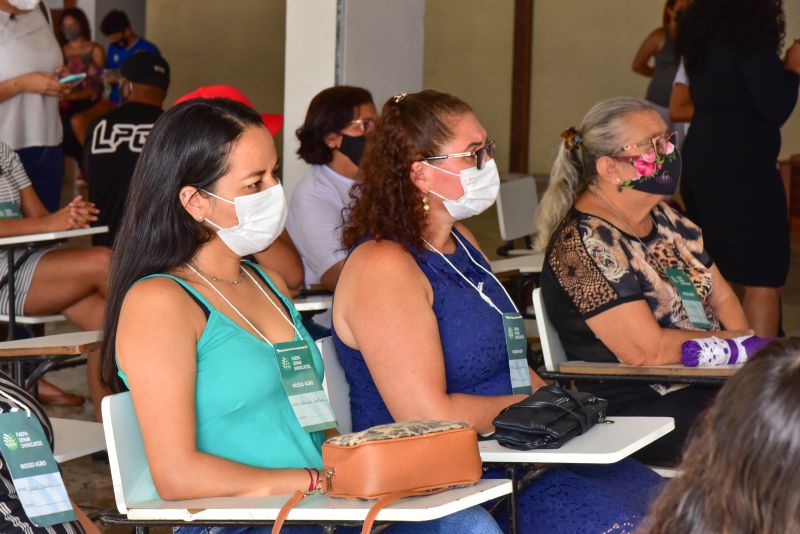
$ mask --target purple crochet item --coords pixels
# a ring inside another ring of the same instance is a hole
[[[740,363],[744,363],[747,359],[771,341],[771,339],[754,336],[743,336],[730,339],[722,339],[715,337],[701,338],[684,342],[682,346],[682,364],[687,367],[706,367]]]

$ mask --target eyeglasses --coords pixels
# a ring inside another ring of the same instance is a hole
[[[638,156],[616,156],[621,152],[637,149],[650,146],[656,154],[662,156],[669,154],[674,150],[674,143],[677,137],[677,132],[669,132],[665,134],[633,144],[623,146],[618,152],[614,153],[615,156],[625,159],[630,158],[638,158]]]
[[[362,133],[363,134],[367,134],[372,132],[375,127],[375,123],[376,119],[368,118],[363,119],[355,119],[349,122],[347,126],[354,125],[358,125]]]
[[[474,157],[477,161],[477,169],[480,170],[483,168],[484,164],[494,157],[496,143],[492,140],[488,140],[486,145],[473,152],[463,152],[444,155],[440,155],[423,158],[423,161],[436,160],[441,160],[462,157]]]

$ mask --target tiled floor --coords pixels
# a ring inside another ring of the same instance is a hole
[[[82,458],[62,464],[65,480],[70,494],[74,500],[89,511],[112,508],[114,504],[113,492],[107,464],[93,462],[90,458]],[[793,229],[792,248],[792,265],[784,296],[784,326],[786,331],[800,336],[800,221],[796,221]],[[502,243],[498,233],[495,208],[491,208],[484,214],[468,221],[468,225],[480,242],[484,251],[492,258],[497,257],[496,250]],[[65,389],[87,394],[85,383],[85,368],[75,368],[49,374],[48,378]],[[48,407],[47,411],[52,416],[91,420],[91,410],[88,402],[81,408],[64,408]],[[114,529],[113,532],[127,532],[123,529]]]

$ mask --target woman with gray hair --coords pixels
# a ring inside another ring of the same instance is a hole
[[[684,340],[713,336],[727,338],[745,335],[750,328],[738,300],[705,250],[700,228],[662,202],[677,190],[682,160],[667,126],[652,105],[640,99],[621,97],[603,101],[590,108],[579,127],[566,130],[551,172],[550,183],[540,206],[537,246],[547,251],[541,284],[546,306],[569,358],[599,362],[622,362],[632,365],[679,364]],[[687,387],[636,384],[586,383],[578,387],[608,398],[610,415],[672,416],[677,430],[641,452],[643,461],[674,464],[693,419],[712,400],[717,388],[697,386]]]

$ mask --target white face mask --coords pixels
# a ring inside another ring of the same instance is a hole
[[[28,11],[33,10],[38,4],[40,0],[9,0],[9,4],[14,7],[21,10]]]
[[[463,196],[455,200],[448,199],[432,190],[428,191],[441,199],[446,209],[455,220],[462,220],[480,214],[491,206],[496,201],[500,185],[499,173],[495,161],[491,159],[485,163],[482,169],[478,171],[477,166],[461,170],[460,173],[455,173],[430,164],[424,161],[422,163],[442,172],[459,177],[464,191]]]
[[[219,229],[217,235],[234,253],[241,257],[259,252],[267,248],[280,234],[283,230],[288,211],[284,191],[280,183],[265,190],[253,194],[238,196],[232,201],[206,191],[206,193],[220,200],[234,205],[239,224],[229,228],[223,228],[206,217],[206,222]]]

